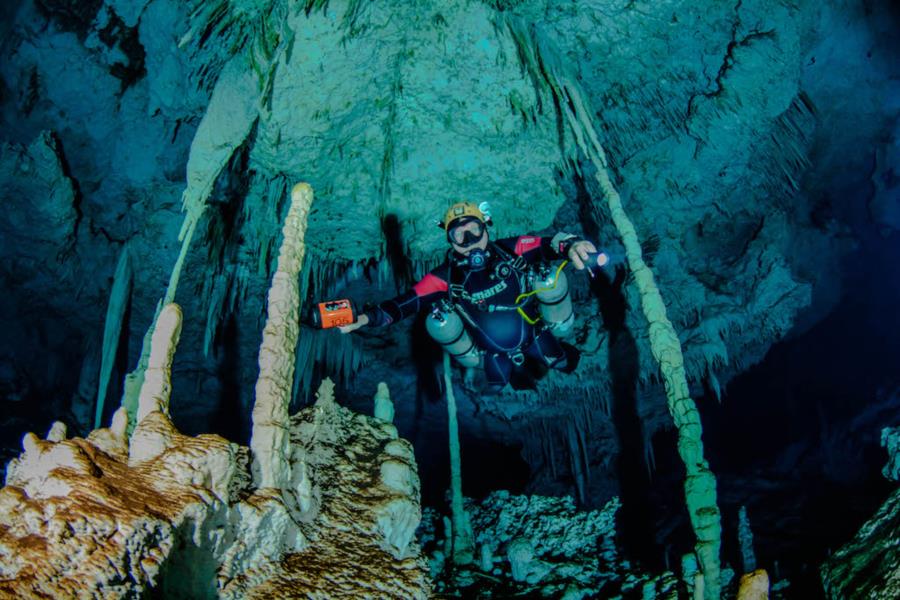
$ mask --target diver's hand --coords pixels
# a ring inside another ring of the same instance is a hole
[[[343,326],[339,326],[338,329],[344,334],[350,333],[355,330],[368,324],[369,320],[368,316],[365,314],[360,314],[355,322],[351,324]]]
[[[572,244],[567,253],[569,259],[578,270],[584,269],[590,254],[598,252],[596,248],[591,241],[581,240]],[[602,256],[599,260],[604,261],[602,265],[598,262],[599,267],[606,263]]]

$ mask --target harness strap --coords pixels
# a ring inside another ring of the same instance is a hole
[[[449,346],[454,344],[460,340],[466,332],[464,328],[463,328],[457,336],[452,340],[442,344],[445,346]]]
[[[491,242],[489,248],[504,260],[518,276],[519,287],[524,290],[527,286],[524,278],[527,274],[527,263],[522,256],[514,256],[498,244]],[[478,304],[466,290],[464,285],[459,283],[451,283],[452,259],[448,250],[448,295],[451,305],[455,307],[454,297],[458,297],[473,304]],[[487,304],[486,312],[519,311],[531,301],[530,296],[526,296],[526,302],[521,304],[517,302],[513,305]],[[535,324],[529,320],[529,324]]]

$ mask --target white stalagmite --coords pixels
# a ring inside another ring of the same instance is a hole
[[[182,311],[177,304],[171,303],[163,307],[156,321],[150,346],[150,352],[138,401],[134,433],[129,440],[128,453],[129,464],[133,465],[156,458],[172,445],[173,429],[168,419],[171,390],[171,370],[182,326]],[[113,419],[127,422],[125,409],[120,407]],[[151,415],[155,415],[157,420],[147,419]],[[139,427],[146,420],[146,427]]]
[[[276,269],[268,295],[267,319],[259,355],[260,374],[256,384],[256,399],[253,411],[252,445],[254,481],[260,486],[282,489],[291,482],[290,465],[290,449],[288,408],[292,391],[296,348],[299,330],[300,293],[298,279],[305,252],[305,235],[308,215],[313,198],[312,188],[306,183],[294,185],[291,195],[291,204],[283,229],[283,237]]]
[[[164,306],[157,320],[152,338],[150,356],[139,398],[136,423],[140,423],[150,412],[159,411],[168,415],[168,411],[171,389],[171,369],[175,352],[180,336],[182,321],[182,311],[177,304],[171,303]]]
[[[374,416],[389,423],[393,422],[394,414],[394,407],[387,384],[381,381],[378,385],[376,394],[374,398]]]
[[[48,432],[46,439],[47,441],[56,442],[60,442],[66,439],[67,435],[67,428],[64,422],[55,421]]]

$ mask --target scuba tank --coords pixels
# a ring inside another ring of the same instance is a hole
[[[438,302],[426,319],[426,329],[433,339],[462,366],[467,367],[479,367],[481,357],[479,352],[463,324],[462,320],[458,314],[444,302]]]
[[[536,291],[541,316],[554,334],[565,335],[570,332],[574,323],[574,313],[566,275],[562,268],[554,269],[545,269],[538,272],[535,277],[533,287]]]

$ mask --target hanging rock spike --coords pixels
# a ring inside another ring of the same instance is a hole
[[[633,224],[624,209],[621,198],[610,179],[607,159],[593,123],[593,111],[586,101],[576,80],[568,75],[562,61],[546,39],[541,38],[535,29],[526,27],[521,21],[508,18],[506,22],[510,32],[519,49],[524,70],[531,76],[540,90],[549,90],[556,98],[555,104],[574,139],[577,149],[595,165],[595,180],[606,201],[612,221],[625,247],[626,258],[640,296],[642,310],[649,325],[648,336],[652,354],[658,363],[664,380],[669,409],[679,433],[678,451],[686,467],[685,496],[691,521],[697,540],[695,549],[702,571],[702,598],[716,600],[720,597],[720,569],[721,521],[716,499],[716,480],[703,456],[702,429],[697,408],[689,393],[680,341],[666,314],[666,307],[651,271],[643,259],[640,240]]]
[[[131,292],[133,277],[129,252],[129,243],[125,242],[121,251],[113,281],[104,326],[103,342],[101,356],[101,365],[95,410],[94,428],[100,428],[107,391],[119,345],[119,341],[126,309]]]

